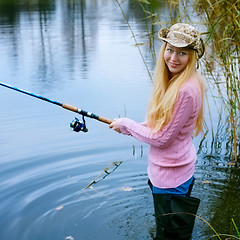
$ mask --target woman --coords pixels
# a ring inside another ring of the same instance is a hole
[[[142,124],[134,122],[133,120],[125,118],[116,119],[111,123],[109,127],[118,132],[123,134],[130,135],[141,141],[150,144],[150,149],[148,159],[148,168],[149,184],[152,191],[154,203],[157,232],[156,239],[189,239],[191,235],[194,223],[194,219],[200,200],[189,196],[194,182],[194,174],[196,159],[196,151],[192,141],[193,135],[197,135],[202,130],[203,120],[203,85],[201,77],[197,72],[198,61],[204,54],[204,45],[199,32],[193,26],[182,23],[177,23],[168,29],[163,27],[159,33],[159,38],[164,41],[163,45],[160,51],[157,63],[155,68],[153,92],[149,104],[146,122]]]

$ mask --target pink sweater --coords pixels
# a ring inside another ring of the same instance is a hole
[[[120,129],[123,134],[130,135],[137,139],[150,145],[148,160],[148,176],[154,186],[161,188],[173,188],[177,187],[191,178],[194,174],[196,158],[196,150],[192,142],[192,137],[196,121],[201,108],[202,98],[200,88],[196,79],[194,76],[181,87],[177,101],[175,106],[172,120],[157,133],[152,133],[151,129],[144,125],[127,118],[120,119]]]

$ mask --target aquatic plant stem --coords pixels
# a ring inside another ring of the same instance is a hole
[[[128,20],[123,10],[119,1],[117,0],[115,0],[119,7],[121,11],[124,18],[125,19],[129,29],[130,30],[134,40],[136,47],[137,47],[141,57],[147,70],[149,76],[151,80],[152,81],[153,81],[152,76],[145,60],[142,53],[137,41],[136,37],[131,26],[130,25]]]
[[[114,162],[109,166],[104,169],[100,174],[85,187],[84,190],[88,189],[89,187],[95,183],[97,183],[99,181],[104,179],[105,177],[106,179],[106,176],[113,172],[121,165],[123,161],[118,161],[120,162]],[[112,167],[114,168],[110,171],[109,170],[109,169],[113,168]]]
[[[240,234],[235,222],[233,218],[232,217],[232,221],[236,231],[237,231],[238,236],[240,239]]]
[[[149,45],[149,50],[151,54],[154,66],[156,63],[157,58],[156,54],[154,40],[154,28],[153,30],[154,23],[153,18],[156,18],[156,14],[153,13],[153,9],[152,5],[153,4],[147,3],[150,4],[150,12],[146,10],[144,6],[140,0],[137,0],[143,11],[145,15],[145,21],[147,34],[149,41],[149,43],[145,45]],[[150,17],[150,31],[149,29],[147,19],[149,19]]]
[[[206,220],[199,216],[194,216],[198,218],[207,224],[213,231],[218,238],[220,240],[221,240],[221,237],[220,236],[216,231],[211,225],[211,224],[206,221]]]

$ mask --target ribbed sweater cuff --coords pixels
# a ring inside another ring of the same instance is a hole
[[[127,130],[130,129],[132,128],[130,127],[133,122],[134,125],[134,121],[130,119],[126,118],[122,118],[120,122],[120,127],[119,125],[121,133],[127,135],[131,135],[129,131]]]

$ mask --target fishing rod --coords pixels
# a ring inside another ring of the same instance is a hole
[[[84,117],[88,117],[99,121],[107,124],[111,124],[112,122],[113,121],[109,119],[102,116],[99,116],[95,114],[81,109],[65,103],[61,103],[44,97],[27,91],[8,85],[0,82],[0,86],[2,86],[21,93],[37,98],[50,103],[54,104],[70,111],[72,111],[82,115],[82,122],[80,122],[78,118],[76,118],[70,123],[70,127],[74,130],[73,131],[77,132],[81,131],[86,132],[88,131]]]

